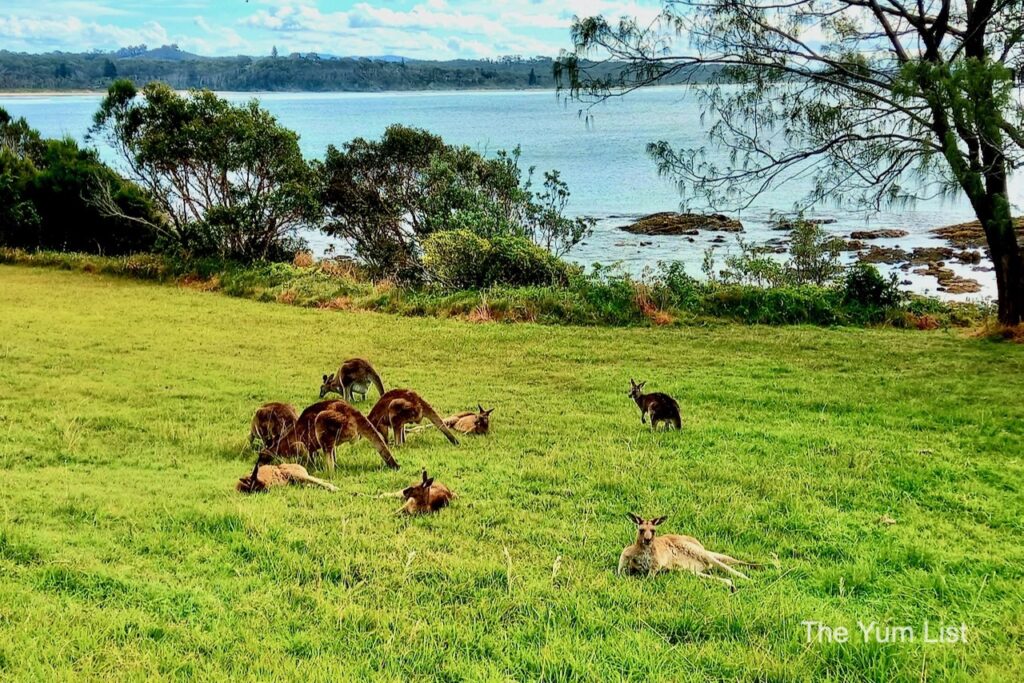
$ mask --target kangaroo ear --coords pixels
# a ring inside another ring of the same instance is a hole
[[[424,485],[427,485],[428,479],[428,474],[425,468],[422,472],[422,481]]]
[[[642,389],[645,386],[646,382],[645,380],[644,382],[640,382],[640,383],[636,385],[638,389]]]
[[[485,413],[484,408],[483,410],[482,405],[478,404],[478,412],[483,413]]]
[[[630,383],[631,388],[632,387],[636,386],[636,384],[633,378],[631,378],[629,379]]]
[[[634,524],[638,525],[642,524],[642,519],[636,515],[628,511],[627,516]]]
[[[434,480],[433,478],[429,478],[424,480],[423,485],[424,488],[428,488],[433,484]]]
[[[484,414],[489,416],[494,410],[494,408],[484,411]]]
[[[658,526],[659,525],[667,519],[667,516],[663,516],[652,519],[651,522],[654,526]]]

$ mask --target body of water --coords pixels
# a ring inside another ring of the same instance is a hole
[[[329,143],[338,146],[355,137],[378,138],[389,124],[396,123],[426,128],[452,143],[465,144],[484,153],[521,146],[523,166],[536,166],[538,172],[558,168],[571,191],[570,213],[594,216],[599,221],[595,233],[569,255],[582,264],[620,262],[625,269],[637,273],[661,260],[681,260],[695,276],[715,233],[703,233],[691,242],[684,237],[640,237],[616,229],[643,214],[678,209],[679,197],[671,180],[660,177],[644,148],[649,141],[666,140],[677,146],[698,147],[705,143],[698,102],[688,86],[647,89],[592,107],[589,117],[580,117],[579,104],[562,102],[551,92],[476,92],[352,94],[324,93],[223,94],[233,102],[255,97],[285,125],[299,133],[304,154],[322,158]],[[842,236],[859,229],[900,228],[911,234],[903,239],[875,241],[880,246],[914,247],[939,244],[926,233],[931,228],[974,219],[966,201],[932,201],[905,210],[868,215],[822,206],[808,215],[836,220],[824,228]],[[47,138],[66,135],[82,140],[101,99],[100,95],[10,96],[0,94],[0,105],[14,116],[23,116]],[[806,181],[794,182],[760,198],[755,205],[738,214],[745,226],[744,240],[757,244],[781,236],[769,228],[769,215],[774,212],[789,212],[808,189]],[[978,272],[970,266],[950,263],[958,273],[982,282],[983,293],[958,298],[992,297],[995,293],[992,272]],[[915,291],[935,291],[935,278],[899,272]],[[330,243],[323,235],[310,235],[310,243],[319,251]],[[1014,202],[1024,204],[1024,183],[1014,183]],[[111,149],[100,149],[102,156],[116,165]],[[720,253],[729,248],[728,244],[715,247]]]

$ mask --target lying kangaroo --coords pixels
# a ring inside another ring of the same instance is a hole
[[[396,445],[405,444],[405,425],[409,423],[418,424],[425,416],[440,430],[441,430],[452,444],[458,445],[458,441],[433,408],[415,392],[407,389],[394,389],[383,394],[368,415],[368,419],[387,441],[389,428],[393,431]]]
[[[310,476],[303,466],[296,464],[289,464],[273,465],[271,452],[264,450],[260,454],[252,471],[248,476],[240,478],[236,485],[236,490],[243,493],[252,493],[261,492],[275,486],[291,484],[309,484],[319,486],[333,492],[339,490],[329,482]]]
[[[445,425],[454,430],[464,434],[477,434],[484,435],[489,432],[489,416],[495,409],[485,410],[478,404],[478,413],[468,412],[461,412],[443,419]]]
[[[707,573],[714,568],[718,568],[730,575],[745,579],[749,578],[729,565],[756,566],[726,555],[709,551],[695,538],[682,535],[668,535],[656,537],[656,527],[666,520],[664,516],[648,520],[643,519],[629,512],[628,516],[638,527],[637,540],[623,549],[619,559],[618,574],[638,574],[652,576],[658,572],[677,569],[689,571],[700,577],[722,582],[734,593],[736,589],[732,580]]]
[[[298,413],[292,405],[278,402],[270,402],[258,407],[251,422],[250,447],[258,439],[263,447],[273,447],[287,430],[294,425],[298,418]]]
[[[280,456],[308,458],[319,450],[323,452],[330,472],[335,469],[337,445],[344,443],[353,443],[361,437],[371,442],[388,467],[395,469],[399,467],[385,440],[369,421],[355,408],[340,400],[319,401],[306,408],[298,418],[294,426],[285,432],[271,451]]]
[[[457,496],[443,484],[435,482],[433,478],[429,478],[426,469],[422,472],[422,481],[416,482],[402,490],[399,494],[407,501],[395,514],[408,514],[413,515],[434,512],[448,505],[450,501]]]
[[[338,371],[330,375],[323,375],[323,381],[320,391],[320,399],[324,398],[328,392],[340,393],[345,401],[354,402],[354,394],[360,394],[360,400],[365,400],[369,385],[372,381],[380,396],[385,393],[381,378],[368,361],[361,358],[352,358],[343,362]]]
[[[635,401],[641,411],[641,421],[645,424],[649,414],[652,431],[656,429],[659,422],[669,423],[677,430],[683,428],[678,403],[671,397],[663,393],[642,394],[642,389],[647,382],[636,383],[631,377],[629,396]]]

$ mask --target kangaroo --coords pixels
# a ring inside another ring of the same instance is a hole
[[[485,410],[478,404],[478,413],[468,412],[461,412],[443,419],[445,425],[454,430],[464,434],[475,434],[486,435],[489,431],[489,416],[495,409]]]
[[[458,445],[458,441],[433,408],[415,392],[407,389],[393,389],[382,395],[368,415],[368,419],[387,442],[389,428],[393,431],[396,445],[405,444],[405,425],[409,423],[419,423],[425,416],[445,435],[452,444]]]
[[[421,482],[416,482],[402,490],[400,494],[407,502],[395,513],[414,515],[438,511],[442,508],[447,506],[456,495],[442,483],[435,483],[433,478],[428,477],[427,471],[423,470]]]
[[[326,394],[333,391],[342,395],[343,399],[350,402],[354,402],[354,394],[360,394],[360,400],[365,400],[368,388],[371,381],[375,386],[379,395],[383,395],[385,392],[381,378],[368,361],[361,358],[352,358],[343,362],[338,371],[329,375],[323,375],[323,381],[320,391],[320,399],[324,398]]]
[[[319,486],[333,492],[339,490],[329,482],[310,476],[303,466],[296,464],[286,464],[276,465],[272,464],[272,454],[267,450],[263,450],[260,454],[252,471],[248,476],[240,478],[236,485],[236,490],[243,493],[251,493],[262,492],[274,486],[293,484],[307,484]]]
[[[662,422],[670,424],[677,430],[682,428],[679,406],[675,399],[663,393],[642,394],[642,389],[647,382],[636,383],[631,377],[629,396],[635,401],[641,411],[641,422],[646,423],[648,415],[650,416],[650,424],[652,430],[656,429],[658,423]]]
[[[273,447],[278,441],[287,429],[293,426],[298,418],[298,413],[292,405],[278,402],[271,402],[264,404],[257,409],[251,423],[250,440],[250,448],[258,439],[263,447]]]
[[[646,520],[628,512],[629,519],[637,525],[638,533],[635,543],[625,547],[620,556],[617,573],[635,574],[652,576],[659,572],[677,569],[689,571],[702,578],[723,582],[733,593],[737,589],[730,579],[712,575],[708,571],[717,568],[735,577],[749,579],[746,575],[734,569],[730,565],[756,566],[727,555],[706,550],[698,540],[690,536],[678,535],[656,536],[656,527],[666,520],[664,516]]]
[[[308,458],[318,451],[323,451],[329,471],[333,471],[336,463],[336,449],[339,444],[356,442],[361,436],[372,443],[388,467],[397,469],[399,465],[379,432],[357,409],[340,400],[319,401],[306,408],[296,421],[294,426],[284,433],[272,451],[275,455]]]

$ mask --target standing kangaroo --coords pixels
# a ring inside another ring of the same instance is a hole
[[[467,411],[458,413],[443,419],[445,425],[454,430],[464,434],[473,434],[486,435],[489,431],[489,417],[495,409],[484,410],[478,403],[478,411],[480,412],[475,413]]]
[[[274,486],[293,484],[309,484],[319,486],[333,492],[339,490],[329,482],[310,476],[303,466],[296,464],[290,464],[272,465],[272,455],[269,451],[265,450],[260,454],[252,471],[248,476],[240,478],[236,485],[236,490],[243,493],[253,493],[265,491]]]
[[[323,451],[330,472],[335,469],[337,445],[344,443],[353,443],[361,437],[371,442],[389,468],[397,469],[399,465],[379,432],[357,409],[340,400],[319,401],[306,408],[298,418],[292,428],[286,431],[272,451],[275,455],[307,458],[318,451]]]
[[[425,416],[445,435],[452,444],[458,445],[458,441],[433,408],[415,392],[407,389],[393,389],[382,395],[368,415],[368,419],[387,441],[389,427],[393,432],[396,445],[405,444],[405,425],[409,423],[418,424]]]
[[[360,394],[360,400],[365,400],[367,391],[371,381],[382,396],[385,392],[381,378],[368,361],[361,358],[352,358],[343,362],[336,373],[329,375],[323,375],[323,381],[320,391],[320,399],[324,398],[326,394],[333,391],[342,395],[343,399],[350,402],[354,402],[354,394]]]
[[[683,427],[678,403],[671,397],[663,393],[642,394],[642,389],[647,382],[637,383],[630,377],[630,390],[628,394],[636,403],[641,411],[641,422],[646,423],[648,415],[650,416],[650,424],[652,430],[656,429],[659,422],[671,424],[677,431]]]
[[[250,447],[255,441],[260,440],[262,447],[273,447],[285,432],[295,424],[299,415],[293,405],[277,402],[264,403],[257,409],[251,423],[250,440]]]
[[[637,525],[638,531],[636,541],[622,550],[618,566],[618,574],[635,574],[652,576],[659,572],[679,569],[689,571],[702,578],[719,581],[728,586],[731,592],[737,590],[730,579],[712,575],[708,572],[715,567],[735,577],[749,579],[746,575],[734,569],[730,565],[755,566],[750,563],[741,561],[727,555],[706,550],[698,540],[690,536],[678,535],[656,536],[656,527],[666,520],[664,516],[646,520],[628,512],[629,519]]]
[[[447,506],[456,495],[444,485],[429,477],[426,470],[422,471],[422,480],[407,487],[400,492],[401,497],[407,500],[405,504],[395,513],[415,515],[438,511],[442,508]]]

